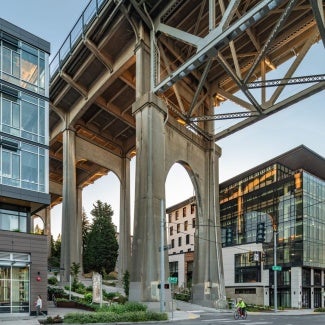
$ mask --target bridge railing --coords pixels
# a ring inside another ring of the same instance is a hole
[[[50,63],[50,80],[52,80],[59,71],[61,67],[71,54],[73,50],[82,39],[82,37],[85,33],[89,27],[91,23],[97,16],[107,2],[112,0],[91,0],[88,4],[75,24],[65,40],[59,50]]]

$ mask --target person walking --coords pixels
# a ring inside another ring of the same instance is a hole
[[[44,313],[42,311],[42,299],[40,295],[38,295],[36,302],[36,314],[38,317],[41,313],[44,317]]]

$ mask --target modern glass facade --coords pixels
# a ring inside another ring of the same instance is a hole
[[[4,20],[0,19],[0,192],[0,226],[1,238],[7,238],[7,242],[3,239],[0,243],[0,313],[31,313],[34,307],[29,301],[34,298],[36,292],[44,296],[46,292],[46,283],[37,283],[36,277],[31,275],[36,272],[45,274],[47,257],[46,237],[42,238],[30,234],[31,230],[31,215],[46,207],[50,203],[49,186],[49,66],[49,43],[35,36]]]
[[[269,302],[272,306],[274,300],[272,286],[274,282],[274,273],[271,266],[279,265],[282,269],[278,276],[278,301],[280,306],[292,306],[292,294],[301,294],[300,307],[310,307],[314,300],[314,306],[321,305],[321,293],[325,291],[324,281],[318,280],[324,277],[325,261],[325,180],[301,168],[292,169],[279,162],[274,161],[269,165],[253,169],[251,173],[245,173],[242,178],[236,177],[234,182],[227,181],[225,186],[220,185],[220,207],[222,242],[223,247],[237,247],[244,244],[246,248],[234,256],[234,283],[239,285],[253,283],[262,286],[261,272],[267,270],[269,275],[268,283],[270,291]],[[293,278],[291,272],[292,268],[298,268],[302,274],[297,278]],[[274,237],[276,233],[277,239],[277,260],[274,262]],[[302,283],[297,290],[292,290],[294,280]],[[256,251],[250,251],[249,247],[256,247]],[[325,168],[325,162],[323,158],[321,167]],[[309,277],[314,281],[305,281]],[[294,165],[297,166],[297,160]]]
[[[49,112],[48,95],[48,72],[46,65],[48,61],[48,54],[17,39],[1,31],[0,50],[0,110],[1,114],[0,135],[0,150],[1,184],[7,185],[39,192],[48,193],[49,188],[48,181],[48,143],[49,135],[48,126]]]

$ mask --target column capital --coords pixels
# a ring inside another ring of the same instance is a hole
[[[135,44],[134,53],[135,53],[139,50],[141,49],[150,54],[150,46],[146,43],[144,39],[139,39],[139,41]]]
[[[160,111],[165,115],[167,114],[167,108],[164,102],[157,96],[153,93],[152,92],[148,92],[146,93],[136,100],[132,106],[132,114],[134,115],[145,108],[149,106],[153,107]]]

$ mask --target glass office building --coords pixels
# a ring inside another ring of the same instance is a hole
[[[31,216],[50,204],[49,187],[49,130],[48,126],[49,112],[49,70],[48,66],[50,47],[49,43],[0,18],[0,285],[0,313],[33,313],[33,302],[38,294],[46,295],[47,249],[47,237],[31,234]]]
[[[300,146],[286,153],[229,180],[220,185],[220,211],[227,297],[232,298],[244,297],[247,302],[268,305],[274,305],[274,273],[277,272],[277,301],[279,306],[287,307],[308,308],[324,306],[325,271],[325,159],[303,146]],[[276,244],[276,261],[273,253]],[[274,271],[274,266],[278,266],[278,271]]]

